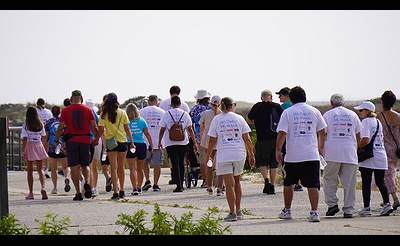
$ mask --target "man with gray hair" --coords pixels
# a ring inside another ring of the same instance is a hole
[[[361,122],[357,114],[353,111],[344,107],[344,98],[342,94],[334,93],[330,99],[331,109],[324,113],[323,117],[327,124],[326,133],[326,139],[324,147],[324,157],[327,163],[323,171],[323,186],[325,197],[325,203],[329,206],[325,216],[333,216],[339,212],[337,192],[339,183],[339,179],[342,184],[344,192],[344,197],[342,210],[344,218],[352,218],[356,199],[356,188],[358,161],[357,154],[357,144],[360,140]]]

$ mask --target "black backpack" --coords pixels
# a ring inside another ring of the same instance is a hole
[[[275,108],[273,106],[271,109],[271,113],[269,117],[270,124],[269,128],[266,129],[266,133],[269,135],[276,136],[278,134],[277,129],[278,124],[280,119],[280,117]]]

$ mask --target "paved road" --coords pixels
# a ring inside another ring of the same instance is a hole
[[[100,195],[93,199],[86,199],[79,201],[72,201],[75,191],[73,186],[69,193],[63,192],[63,177],[59,175],[58,184],[59,194],[49,196],[49,200],[42,200],[39,192],[40,186],[37,174],[34,175],[35,200],[24,200],[27,193],[26,171],[8,171],[9,213],[14,214],[20,224],[25,225],[31,230],[31,235],[38,234],[39,223],[34,220],[44,221],[46,212],[57,215],[58,220],[65,216],[69,216],[71,220],[67,235],[115,235],[116,231],[123,233],[123,227],[115,224],[121,213],[132,215],[141,208],[147,212],[146,223],[152,225],[151,218],[154,211],[154,204],[158,203],[162,212],[168,212],[179,218],[183,213],[193,212],[193,219],[198,220],[206,213],[210,207],[218,208],[221,213],[216,216],[225,217],[228,210],[225,196],[208,195],[205,188],[200,188],[200,180],[198,186],[187,189],[182,193],[173,193],[174,185],[167,185],[170,177],[168,168],[163,168],[160,183],[161,191],[157,192],[150,190],[136,196],[129,195],[132,191],[127,169],[126,173],[126,199],[118,201],[109,200],[112,194],[104,191],[105,176],[99,175]],[[310,208],[306,191],[295,192],[292,210],[293,219],[288,221],[282,220],[277,216],[283,206],[283,186],[276,186],[277,195],[267,195],[262,193],[263,184],[256,181],[261,179],[258,173],[251,175],[243,175],[242,187],[243,191],[242,208],[245,213],[244,219],[236,222],[220,222],[223,227],[229,226],[232,235],[400,235],[400,223],[399,210],[388,216],[379,216],[381,199],[378,191],[373,191],[371,207],[373,211],[373,215],[369,217],[361,217],[357,215],[350,219],[343,218],[343,213],[339,212],[335,217],[324,217],[327,207],[324,202],[322,189],[320,193],[320,204],[319,209],[322,221],[318,223],[307,222]],[[361,191],[357,191],[357,197],[356,210],[360,209],[362,205]],[[49,194],[52,188],[51,179],[46,179],[46,186]],[[339,189],[340,208],[342,204],[343,190]]]

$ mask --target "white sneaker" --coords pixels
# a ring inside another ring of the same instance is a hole
[[[243,219],[243,214],[241,210],[237,210],[236,213],[237,219],[239,220]]]
[[[287,210],[285,210],[285,207],[279,214],[279,218],[282,219],[292,219],[291,211]]]
[[[389,216],[394,210],[391,204],[389,202],[387,205],[386,203],[383,207],[383,209],[380,214],[382,216]]]
[[[58,189],[54,188],[53,189],[51,192],[51,194],[57,194],[57,190]]]
[[[225,222],[237,221],[237,217],[236,213],[232,212],[234,213],[229,213],[224,219]]]
[[[369,216],[373,214],[372,213],[370,207],[366,207],[362,208],[359,212],[359,215],[365,216]]]
[[[320,222],[320,220],[318,212],[310,212],[309,222]]]

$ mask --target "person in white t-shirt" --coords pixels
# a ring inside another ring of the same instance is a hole
[[[285,219],[292,219],[291,207],[293,198],[294,191],[293,187],[300,180],[302,185],[307,188],[311,209],[309,218],[309,222],[320,222],[318,209],[320,182],[320,155],[323,156],[323,152],[325,140],[325,133],[326,123],[318,109],[305,103],[306,101],[306,94],[303,88],[296,86],[290,90],[289,96],[293,104],[292,106],[284,110],[282,114],[277,128],[278,134],[276,148],[276,156],[277,160],[282,166],[282,170],[284,174],[284,207],[280,213],[278,218]],[[286,153],[283,160],[282,147],[286,139]]]
[[[181,91],[180,87],[177,85],[172,85],[169,90],[170,98],[165,99],[160,102],[159,107],[165,111],[167,111],[171,109],[172,108],[171,99],[171,98],[175,96],[179,96]],[[188,113],[190,112],[190,109],[188,105],[183,101],[182,100],[179,108],[183,110]],[[169,182],[169,184],[175,184],[173,175],[172,166],[170,159],[168,157],[169,161],[171,174],[171,179]],[[165,153],[166,155],[168,154],[166,153]]]
[[[235,221],[242,218],[241,204],[242,192],[240,179],[246,159],[246,154],[248,153],[250,167],[255,166],[255,158],[253,150],[253,145],[249,133],[251,129],[243,117],[235,112],[236,103],[229,97],[225,97],[221,99],[221,107],[222,113],[217,115],[212,119],[208,133],[209,137],[210,137],[206,156],[206,160],[212,160],[212,154],[216,145],[216,175],[222,175],[226,188],[226,200],[227,200],[230,212],[224,219],[224,221]]]
[[[394,210],[390,202],[389,193],[384,180],[385,172],[388,168],[387,156],[383,140],[384,136],[381,122],[377,119],[377,115],[375,112],[375,105],[369,101],[365,101],[360,105],[353,108],[358,110],[360,115],[362,126],[361,135],[361,139],[358,144],[358,148],[362,147],[368,144],[376,131],[377,133],[373,143],[373,152],[374,156],[359,163],[359,170],[361,174],[363,202],[363,207],[359,212],[359,214],[364,216],[373,214],[370,208],[371,196],[371,189],[372,177],[374,177],[375,184],[378,188],[383,200],[383,207],[380,216],[388,216]]]
[[[337,190],[338,190],[339,181],[341,182],[344,192],[343,206],[342,209],[344,218],[352,218],[356,199],[356,189],[358,164],[357,151],[357,145],[360,140],[361,122],[357,114],[353,111],[344,107],[344,98],[342,94],[334,93],[330,99],[331,109],[324,113],[323,117],[327,124],[326,133],[326,139],[324,149],[324,158],[327,163],[323,171],[323,186],[325,203],[329,206],[325,216],[333,216],[340,211],[338,204]]]
[[[145,137],[146,145],[148,146],[146,156],[145,162],[143,166],[143,170],[146,180],[142,190],[147,190],[151,187],[151,183],[149,175],[150,171],[150,162],[153,166],[153,191],[160,191],[160,188],[158,184],[160,178],[161,172],[161,167],[163,163],[164,157],[164,152],[158,148],[158,142],[160,126],[160,123],[162,116],[165,112],[164,110],[157,106],[158,104],[158,99],[157,95],[149,95],[148,100],[148,105],[140,110],[140,115],[144,118],[148,125],[148,129],[152,139],[153,153],[150,148],[151,145]]]
[[[191,119],[189,113],[181,109],[180,110],[181,101],[179,96],[174,96],[171,100],[171,104],[173,108],[164,113],[161,119],[160,124],[160,128],[158,140],[158,148],[162,149],[165,147],[168,155],[172,164],[173,180],[176,185],[176,189],[173,190],[173,192],[183,192],[183,187],[185,167],[184,159],[187,150],[187,146],[189,142],[189,136],[194,139],[195,137]],[[180,141],[169,140],[168,130],[165,129],[170,129],[174,122],[178,121],[180,119],[180,123],[183,127],[185,129],[184,140]],[[193,151],[196,152],[198,151],[198,146],[195,142],[193,146]]]
[[[38,98],[36,104],[36,109],[38,113],[39,117],[43,123],[43,125],[45,125],[47,121],[53,117],[52,113],[50,109],[45,108],[45,100],[42,98]],[[49,163],[49,159],[48,158],[44,160],[43,161],[43,166],[46,178],[50,178],[48,167]],[[48,150],[49,145],[48,140],[48,136],[44,136],[42,139],[42,142],[46,150],[47,152]]]

